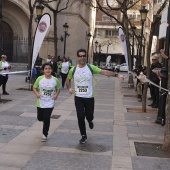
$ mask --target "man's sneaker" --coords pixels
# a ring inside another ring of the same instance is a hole
[[[94,125],[92,121],[90,122],[89,123],[89,128],[92,129],[94,128]]]
[[[5,92],[3,92],[3,95],[9,95],[9,93]]]
[[[79,140],[80,144],[85,144],[87,141],[87,136],[83,135],[81,139]]]
[[[47,138],[44,134],[41,139],[42,142],[46,142],[47,140]]]

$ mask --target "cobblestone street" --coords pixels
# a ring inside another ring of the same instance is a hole
[[[84,145],[79,144],[79,139],[81,138],[78,127],[76,112],[74,104],[74,96],[69,95],[66,89],[60,91],[60,94],[53,111],[53,115],[59,115],[59,119],[52,118],[49,134],[49,140],[45,143],[41,142],[42,130],[42,123],[37,121],[36,116],[36,109],[35,105],[36,99],[32,91],[16,90],[18,88],[25,88],[29,86],[25,81],[25,75],[11,75],[7,84],[7,90],[10,95],[6,96],[2,95],[1,99],[10,99],[11,101],[5,104],[0,104],[0,170],[85,170],[166,170],[170,169],[170,159],[164,158],[158,158],[137,156],[135,148],[134,142],[146,142],[163,143],[164,127],[154,123],[157,115],[157,110],[153,109],[148,113],[139,113],[127,112],[127,108],[135,108],[141,106],[136,97],[126,97],[123,95],[136,95],[135,89],[127,89],[127,77],[124,81],[120,81],[116,78],[110,78],[99,75],[95,76],[95,102],[94,125],[94,129],[90,130],[86,122],[87,130],[88,142]],[[124,73],[125,77],[128,76]]]

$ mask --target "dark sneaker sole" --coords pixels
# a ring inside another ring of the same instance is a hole
[[[87,143],[87,139],[84,141],[83,142],[79,141],[80,144],[84,144]]]
[[[41,139],[41,142],[46,142],[48,140],[46,139]]]

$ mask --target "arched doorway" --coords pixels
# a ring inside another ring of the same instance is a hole
[[[12,61],[13,55],[13,31],[9,24],[7,24],[7,23],[3,21],[2,24],[2,54],[8,55],[7,56],[8,58],[7,59],[8,61]]]

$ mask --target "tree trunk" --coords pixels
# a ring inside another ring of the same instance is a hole
[[[57,60],[57,41],[58,43],[57,34],[57,12],[53,12],[54,18],[54,45],[55,57]]]
[[[145,83],[144,86],[144,88],[142,96],[142,112],[146,112],[146,101],[147,95],[148,83]]]
[[[28,30],[28,59],[29,67],[31,70],[31,66],[32,62],[31,64],[32,60],[32,55],[31,57],[32,53],[32,27],[33,13],[30,13],[29,25]]]
[[[165,150],[169,150],[170,152],[170,94],[167,95],[166,104],[166,109],[165,107],[166,111],[165,109],[166,119],[165,128],[164,137],[164,141],[162,149]],[[170,65],[169,67],[170,63],[168,63],[168,88],[170,91]]]
[[[128,59],[129,71],[132,71],[132,61],[131,56],[132,58],[131,54],[131,51],[129,47],[130,47],[130,45],[129,41],[130,43],[129,38],[129,33],[128,22],[126,18],[125,21],[125,32],[126,36],[127,50]],[[129,74],[129,78],[128,82],[129,84],[129,88],[134,88],[134,85],[133,78],[132,74]]]
[[[3,47],[2,40],[3,36],[2,38],[2,30],[3,32],[2,27],[2,0],[0,0],[0,57],[2,55],[2,51]]]
[[[149,40],[147,54],[147,78],[150,78],[150,59],[152,44],[154,29],[155,24],[153,22],[151,25]],[[143,94],[142,97],[142,112],[146,112],[146,101],[147,95],[148,83],[145,83],[144,88]]]

